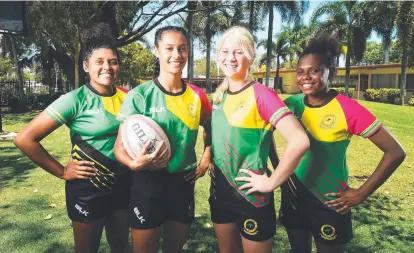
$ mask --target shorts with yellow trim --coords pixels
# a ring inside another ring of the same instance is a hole
[[[214,168],[214,176],[211,181],[209,202],[210,204],[211,220],[217,224],[221,224],[236,223],[241,235],[245,238],[252,241],[265,241],[272,238],[276,232],[276,218],[273,192],[270,197],[270,201],[268,205],[258,208],[253,205],[243,198],[228,182],[222,173],[219,168]]]
[[[130,198],[131,178],[131,172],[125,172],[124,174],[117,176],[114,184],[111,189],[104,190],[88,185],[85,180],[78,180],[66,181],[65,189],[66,199],[66,204],[68,216],[72,221],[88,223],[92,223],[98,220],[109,216],[113,214],[113,211],[120,210],[127,210]]]
[[[282,195],[281,208],[279,212],[279,218],[281,222],[286,229],[305,229],[311,232],[315,240],[323,244],[330,245],[340,245],[348,243],[352,239],[353,235],[352,229],[351,210],[344,214],[339,213],[326,206],[301,183],[301,182],[294,173],[281,187]]]

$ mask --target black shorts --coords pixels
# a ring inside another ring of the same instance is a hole
[[[130,227],[136,229],[149,229],[161,226],[165,220],[175,221],[186,224],[191,223],[194,219],[194,185],[189,181],[185,181],[184,176],[187,172],[170,174],[166,169],[158,171],[142,171],[134,172],[131,190],[131,197],[128,212],[128,218]]]
[[[282,224],[288,229],[306,229],[310,230],[316,240],[324,244],[331,245],[338,245],[347,243],[353,238],[352,229],[351,211],[350,211],[343,215],[327,207],[303,185],[294,173],[282,186],[282,195],[281,208],[279,213]]]
[[[253,241],[264,241],[272,238],[276,232],[276,218],[273,193],[270,193],[270,201],[268,205],[258,208],[251,204],[232,187],[218,167],[214,167],[214,176],[211,181],[209,204],[210,202],[211,219],[214,223],[219,224],[236,223],[242,236],[247,239]]]
[[[69,218],[73,221],[89,223],[111,215],[114,210],[126,210],[128,207],[130,197],[131,177],[131,172],[129,171],[121,175],[118,175],[111,190],[103,190],[89,185],[79,180],[67,181],[65,185],[66,201],[67,210]]]

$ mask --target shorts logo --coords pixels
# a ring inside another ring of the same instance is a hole
[[[336,239],[337,236],[335,227],[331,225],[327,224],[326,224],[321,227],[321,232],[320,234],[323,239],[328,240],[332,240]]]
[[[85,210],[83,210],[83,208],[77,204],[75,204],[75,208],[79,211],[79,213],[85,216],[86,217],[88,217],[86,216],[90,213]]]
[[[256,221],[252,219],[246,219],[244,223],[243,231],[247,234],[250,235],[256,235],[258,232],[258,225]]]
[[[133,210],[138,219],[140,220],[141,224],[143,224],[145,220],[141,215],[137,207],[136,206]]]
[[[329,114],[324,116],[319,124],[320,127],[324,129],[330,129],[334,127],[336,122],[336,116],[333,114]]]

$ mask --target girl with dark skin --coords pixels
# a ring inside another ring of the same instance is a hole
[[[403,161],[406,155],[405,151],[396,138],[367,110],[355,101],[330,89],[329,85],[335,76],[335,67],[336,57],[339,57],[339,43],[335,38],[324,35],[312,40],[299,58],[297,69],[296,81],[302,93],[288,98],[285,102],[299,120],[304,127],[311,142],[310,148],[293,174],[282,186],[282,204],[280,212],[280,217],[287,230],[293,253],[302,253],[311,252],[311,239],[313,235],[319,253],[338,253],[343,252],[345,244],[352,239],[351,209],[364,201],[387,180]],[[352,135],[359,135],[368,139],[383,152],[383,156],[373,172],[363,184],[357,188],[353,188],[348,185],[348,169],[346,165],[346,151]]]

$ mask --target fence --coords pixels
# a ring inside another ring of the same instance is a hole
[[[0,105],[3,106],[8,106],[8,102],[10,98],[19,96],[18,95],[18,88],[19,84],[18,81],[14,80],[9,80],[11,81],[0,81]],[[25,81],[24,80],[23,85],[25,92],[25,94],[34,93],[48,93],[49,91],[49,87],[33,81]]]

